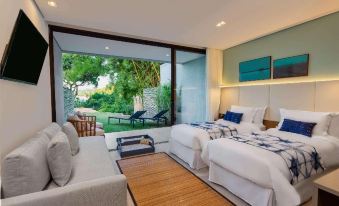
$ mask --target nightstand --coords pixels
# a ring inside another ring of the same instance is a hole
[[[315,186],[315,190],[312,199],[314,200],[312,201],[314,206],[330,206],[339,205],[339,169],[337,169],[319,178],[314,181]]]

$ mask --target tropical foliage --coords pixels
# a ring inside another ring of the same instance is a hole
[[[156,62],[114,58],[116,57],[106,57],[72,54],[63,54],[64,86],[72,90],[76,97],[79,93],[78,87],[90,84],[96,86],[98,85],[100,75],[101,76],[110,76],[110,82],[105,89],[97,89],[95,92],[88,94],[89,98],[85,101],[78,100],[75,105],[78,107],[86,107],[105,112],[129,113],[133,112],[133,97],[137,95],[142,96],[144,88],[150,88],[159,87],[158,96],[157,101],[160,109],[169,108],[170,100],[170,85],[160,87],[160,63]]]
[[[96,86],[98,85],[99,76],[105,75],[110,69],[110,65],[108,65],[106,59],[102,57],[97,56],[93,56],[73,54],[63,54],[63,60],[64,82],[64,86],[72,91],[76,95],[78,94],[78,90],[79,86],[83,86],[87,84],[92,84]]]

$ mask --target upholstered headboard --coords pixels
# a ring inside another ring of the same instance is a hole
[[[249,86],[227,87],[221,89],[221,102],[219,110],[220,113],[224,113],[232,105],[251,106],[255,107],[260,106],[266,106],[268,107],[265,119],[273,121],[280,121],[280,116],[279,109],[281,108],[301,110],[325,112],[339,112],[339,80],[335,81],[322,81],[303,83],[296,83]],[[330,130],[333,132],[339,133],[337,128],[335,127]],[[339,124],[339,116],[337,121]]]

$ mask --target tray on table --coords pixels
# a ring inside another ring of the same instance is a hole
[[[121,158],[131,156],[144,154],[148,153],[152,153],[155,151],[153,138],[148,135],[136,135],[138,136],[121,137],[116,139],[117,143],[117,150],[120,154]],[[142,144],[141,145],[140,140],[145,139],[149,140],[149,144]]]

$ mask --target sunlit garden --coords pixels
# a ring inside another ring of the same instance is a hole
[[[116,115],[130,115],[137,111],[145,110],[147,112],[142,117],[151,117],[162,111],[170,109],[170,99],[171,93],[170,84],[170,80],[165,81],[161,80],[160,63],[156,62],[127,59],[121,59],[113,57],[106,57],[63,53],[63,59],[64,81],[64,102],[65,118],[76,111],[80,111],[90,115],[96,116],[96,121],[103,124],[105,132],[112,132],[159,127],[156,122],[146,120],[144,125],[137,120],[133,128],[129,121],[121,120],[120,125],[117,119],[112,119],[108,125],[108,117]],[[166,117],[170,116],[170,112],[166,112]],[[163,121],[160,126],[165,126]]]

